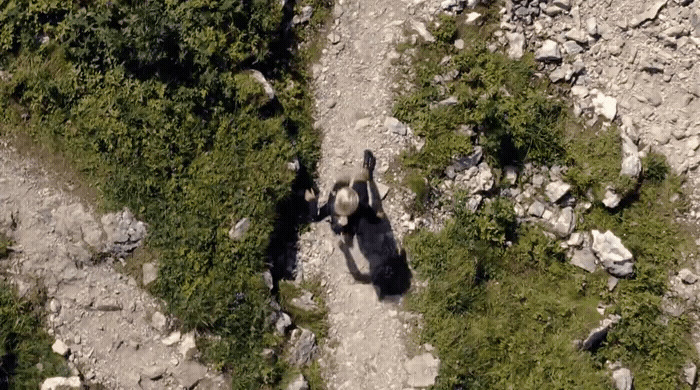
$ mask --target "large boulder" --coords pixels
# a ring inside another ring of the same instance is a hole
[[[634,272],[633,255],[622,243],[620,239],[609,230],[603,233],[597,230],[591,232],[593,239],[592,249],[600,261],[603,267],[612,275],[619,278],[629,277]]]
[[[569,236],[573,231],[576,225],[576,217],[574,212],[571,207],[566,207],[558,214],[557,218],[552,221],[552,229],[555,234],[561,238],[565,238]]]
[[[572,186],[562,181],[555,181],[550,183],[546,186],[545,193],[550,201],[551,202],[556,202],[563,198],[569,191]]]
[[[57,377],[47,378],[41,385],[40,390],[63,390],[78,389],[82,389],[82,384],[79,376],[73,376],[71,377]]]
[[[594,272],[596,269],[596,258],[592,251],[587,248],[583,248],[585,249],[575,250],[570,261],[571,264],[581,268],[589,272]]]

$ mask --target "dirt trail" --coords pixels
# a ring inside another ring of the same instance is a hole
[[[384,126],[385,118],[391,114],[393,74],[390,60],[397,55],[393,50],[397,40],[402,36],[405,26],[411,26],[411,21],[425,21],[438,7],[419,1],[383,1],[365,0],[346,2],[339,0],[333,12],[335,18],[328,33],[328,43],[319,62],[313,68],[316,97],[316,124],[323,132],[322,156],[319,167],[321,198],[326,197],[337,171],[361,163],[363,149],[372,149],[377,159],[376,180],[381,183],[389,180],[382,175],[387,171],[388,165],[409,142],[407,136],[393,133]],[[302,277],[321,276],[327,290],[330,328],[328,341],[321,361],[329,389],[401,389],[420,386],[420,382],[435,376],[438,362],[426,354],[412,360],[406,345],[409,322],[416,316],[401,310],[400,297],[379,301],[373,286],[356,282],[348,271],[346,261],[328,224],[324,222],[315,226],[301,238],[300,258]],[[383,205],[393,229],[393,235],[399,243],[404,234],[408,216],[403,209],[405,194],[397,187],[392,187]],[[368,272],[367,260],[358,248],[357,240],[351,253],[361,271]],[[411,355],[423,352],[415,349]]]
[[[0,139],[0,196],[0,228],[10,234],[16,253],[1,263],[10,280],[17,285],[20,294],[30,293],[37,286],[44,288],[47,295],[48,331],[71,350],[66,354],[75,375],[81,374],[88,382],[101,384],[105,389],[154,389],[174,388],[227,389],[230,381],[197,362],[183,357],[182,352],[187,341],[172,337],[168,320],[161,312],[162,303],[140,288],[135,280],[119,273],[107,262],[94,264],[92,254],[110,243],[109,224],[71,195],[58,189],[36,162],[22,158],[16,150]],[[131,218],[131,227],[141,224]]]

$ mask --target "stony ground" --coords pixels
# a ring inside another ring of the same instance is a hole
[[[179,332],[171,333],[171,325],[162,312],[162,303],[143,290],[133,278],[118,273],[109,260],[95,262],[98,253],[111,254],[137,244],[146,232],[146,226],[126,213],[117,213],[99,216],[69,193],[58,189],[48,173],[31,160],[23,158],[4,141],[0,146],[0,228],[10,233],[14,253],[2,264],[11,282],[16,284],[21,295],[31,294],[40,286],[47,294],[48,330],[56,339],[54,351],[66,356],[75,376],[82,374],[87,383],[98,383],[108,389],[165,389],[186,388],[227,389],[230,381],[191,359],[197,353],[191,335],[181,336]]]
[[[361,164],[363,149],[371,149],[377,157],[377,182],[387,184],[392,178],[384,176],[390,164],[410,141],[411,134],[388,126],[393,97],[391,93],[395,75],[390,62],[399,56],[393,49],[405,29],[420,29],[437,9],[438,2],[409,1],[381,2],[365,0],[350,2],[339,0],[333,11],[334,19],[327,34],[329,41],[319,62],[312,67],[316,97],[316,124],[323,132],[322,156],[319,169],[321,196],[327,195],[336,174],[344,169]],[[372,285],[359,283],[350,275],[346,261],[327,223],[320,223],[302,238],[300,256],[303,277],[320,276],[327,290],[330,332],[321,361],[329,389],[404,389],[431,384],[437,372],[438,362],[430,353],[430,346],[407,348],[407,335],[416,316],[402,310],[399,296],[380,301]],[[393,229],[393,236],[399,243],[409,227],[415,226],[411,215],[404,210],[407,194],[392,184],[383,205]],[[356,243],[351,253],[360,271],[368,272],[367,260]]]

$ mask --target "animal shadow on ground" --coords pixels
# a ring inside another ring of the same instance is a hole
[[[369,274],[363,274],[359,269],[351,251],[352,240],[345,241],[341,240],[339,246],[344,256],[349,270],[354,279],[359,282],[373,285],[380,300],[388,296],[402,295],[410,288],[412,275],[407,263],[405,250],[399,249],[389,221],[385,217],[376,222],[363,217],[359,219],[355,231],[355,235],[358,248],[369,264]],[[371,182],[373,202],[381,203],[375,184]]]

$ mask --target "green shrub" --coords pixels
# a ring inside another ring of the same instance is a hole
[[[438,27],[432,32],[437,40],[437,41],[449,44],[453,41],[457,33],[457,27],[455,19],[446,15],[442,14],[438,16],[438,22],[437,20]]]
[[[670,169],[668,165],[664,156],[657,153],[650,153],[642,159],[642,164],[644,175],[644,179],[648,180],[655,183],[659,183],[663,181],[669,173]]]
[[[0,356],[2,360],[2,371],[0,371],[0,386],[6,386],[11,389],[21,389],[38,388],[45,378],[56,376],[69,376],[70,372],[65,362],[64,358],[54,353],[51,348],[53,340],[43,329],[41,311],[41,305],[37,302],[32,302],[18,298],[14,290],[9,284],[2,282],[0,286]],[[2,380],[9,381],[3,384]]]
[[[266,363],[259,353],[263,347],[274,347],[280,341],[269,335],[265,323],[270,296],[259,274],[265,268],[271,234],[278,218],[277,205],[289,196],[295,176],[285,165],[296,157],[312,172],[319,155],[319,137],[312,127],[311,100],[301,57],[288,49],[297,43],[283,41],[282,4],[276,0],[171,1],[163,2],[63,2],[43,0],[38,3],[26,1],[0,3],[0,17],[3,21],[1,63],[13,76],[9,82],[0,83],[0,114],[7,125],[1,131],[24,131],[66,155],[102,193],[107,209],[127,206],[150,224],[149,245],[160,261],[159,279],[152,289],[167,302],[170,310],[181,319],[185,327],[220,336],[204,342],[203,355],[211,362],[230,371],[239,387],[248,389],[278,382],[284,367]],[[246,71],[252,67],[262,71],[275,88],[276,100],[268,104],[260,86]],[[247,216],[251,226],[242,241],[230,241],[227,233],[232,224]],[[44,32],[52,38],[49,44],[40,45],[33,39]]]

